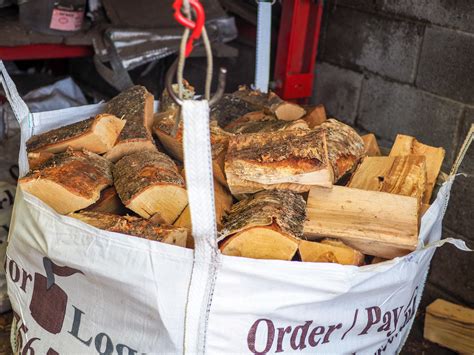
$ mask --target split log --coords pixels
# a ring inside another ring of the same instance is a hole
[[[110,213],[118,215],[123,215],[127,214],[127,210],[120,199],[114,186],[112,186],[105,189],[101,192],[100,199],[92,205],[86,208],[85,211],[99,212]]]
[[[308,106],[304,107],[306,110],[306,115],[302,117],[302,120],[306,121],[308,125],[311,129],[317,126],[318,126],[327,120],[326,112],[325,109],[324,105],[320,104],[321,105],[312,106]]]
[[[295,130],[293,131],[281,131],[269,133],[259,133],[235,136],[230,139],[225,165],[225,171],[230,190],[233,195],[249,194],[266,189],[290,189],[296,192],[308,191],[310,186],[314,185],[330,187],[333,181],[333,175],[331,167],[328,161],[328,154],[326,144],[326,131],[322,130],[315,131]]]
[[[120,119],[110,114],[101,114],[94,117],[72,124],[68,125],[37,135],[32,136],[26,143],[28,153],[41,153],[46,152],[53,153],[57,153],[66,151],[68,147],[78,150],[85,149],[94,153],[100,154],[108,152],[113,146],[125,124],[125,120]]]
[[[285,130],[304,129],[308,130],[309,128],[307,123],[303,120],[287,121],[278,120],[273,116],[266,115],[262,112],[252,112],[232,122],[224,128],[225,130],[231,133],[236,134],[261,133],[268,132],[273,132]]]
[[[223,219],[227,214],[230,210],[232,206],[232,197],[225,187],[224,187],[214,178],[214,188],[215,208],[217,229],[219,232],[222,228]],[[189,204],[174,223],[175,226],[180,227],[186,228],[188,232],[188,238],[187,247],[192,248],[194,247],[194,241],[192,235],[192,227],[191,220]]]
[[[426,160],[427,177],[427,181],[423,199],[423,203],[430,203],[431,196],[445,156],[445,150],[442,148],[438,148],[426,145],[419,142],[413,137],[399,134],[396,138],[394,145],[393,145],[389,155],[392,156],[421,155],[425,156]]]
[[[234,205],[225,220],[221,235],[220,251],[226,255],[263,259],[272,259],[291,260],[295,254],[302,237],[303,225],[305,218],[305,202],[301,196],[290,191],[262,191],[245,200],[241,201]]]
[[[94,153],[86,151],[78,151],[66,150],[68,151],[56,154],[50,159],[45,162],[36,170],[32,170],[24,177],[19,180],[19,184],[23,190],[37,197],[61,214],[67,214],[88,207],[97,201],[100,197],[100,192],[105,188],[113,184],[112,173],[112,164],[106,159]]]
[[[168,91],[165,89],[163,91],[160,99],[159,112],[163,112],[173,110],[178,110],[178,106],[172,99],[169,95]],[[184,100],[194,99],[195,95],[195,91],[194,87],[190,85],[188,81],[183,80],[183,89],[182,96]],[[178,94],[178,84],[172,84],[172,88],[175,93]]]
[[[54,153],[46,152],[35,152],[33,153],[28,153],[27,155],[29,167],[30,170],[34,170],[36,169],[52,157],[53,157]]]
[[[123,118],[127,121],[116,142],[113,148],[106,154],[106,158],[115,163],[124,156],[138,152],[147,151],[157,151],[151,135],[151,128],[153,124],[153,96],[142,86],[133,86],[115,97],[108,102],[105,111],[118,117]]]
[[[335,119],[332,118],[327,120],[314,129],[317,130],[326,130],[327,144],[328,158],[333,169],[334,181],[336,182],[355,167],[359,161],[365,154],[365,149],[364,142],[354,129],[347,125]]]
[[[419,209],[421,212],[423,195],[426,187],[426,162],[425,156],[413,155],[408,156],[386,157],[366,157],[358,167],[348,183],[348,187],[374,191],[379,191],[414,197],[417,199]]]
[[[344,265],[354,265],[358,266],[363,265],[365,256],[363,254],[339,241],[331,239],[325,239],[320,242],[315,242],[302,240],[299,245],[299,253],[303,262],[319,262],[338,263]]]
[[[424,338],[433,342],[462,354],[474,354],[474,309],[461,306],[438,298],[436,301],[429,305],[426,309],[424,328]]]
[[[256,110],[254,106],[247,102],[237,97],[232,94],[224,94],[221,100],[218,101],[217,104],[211,107],[210,114],[212,120],[216,120],[220,127],[224,127],[235,120],[251,112]]]
[[[68,214],[69,216],[100,229],[112,232],[120,233],[169,244],[185,247],[186,243],[186,229],[165,225],[158,225],[148,220],[139,217],[127,216],[121,216],[109,213],[86,211]]]
[[[155,115],[155,123],[153,127],[153,131],[158,138],[168,154],[180,162],[184,162],[183,145],[183,126],[181,121],[175,136],[171,135],[175,124],[175,116],[178,112],[174,110],[169,110]],[[229,138],[231,134],[225,131],[218,126],[216,121],[211,121],[210,125],[211,133],[211,142],[213,166],[213,172],[214,176],[222,185],[227,186],[227,182],[224,171],[225,156]]]
[[[366,254],[390,259],[395,257],[404,255],[416,249],[418,242],[418,208],[416,198],[375,191],[368,191],[340,186],[333,186],[332,190],[316,187],[311,188],[307,202],[307,220],[304,226],[304,232],[307,239],[316,239],[324,237],[338,238],[346,244]]]
[[[381,152],[376,139],[375,135],[371,133],[361,136],[362,140],[363,138],[365,148],[365,152],[367,156],[381,156]]]
[[[159,212],[167,224],[172,224],[181,213],[187,204],[187,194],[185,188],[184,180],[179,173],[175,164],[165,153],[145,151],[123,157],[115,165],[113,172],[115,187],[120,198],[125,206],[144,218],[149,218]]]
[[[289,121],[296,120],[304,116],[306,112],[301,106],[283,100],[274,93],[270,91],[268,94],[256,90],[256,91],[251,90],[245,86],[241,86],[238,91],[234,92],[233,96],[247,102],[255,108],[255,110],[264,110],[262,111],[275,115],[279,120]]]

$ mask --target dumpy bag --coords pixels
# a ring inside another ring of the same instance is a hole
[[[272,260],[256,260],[222,255],[217,248],[209,125],[209,109],[206,101],[186,101],[183,105],[185,170],[195,246],[193,250],[100,230],[69,217],[59,215],[38,199],[18,189],[14,207],[6,259],[9,293],[16,320],[12,330],[13,347],[17,352],[33,354],[81,353],[116,354],[156,353],[163,354],[220,354],[321,353],[333,354],[358,353],[394,353],[400,350],[412,324],[422,293],[431,258],[436,248],[447,242],[467,250],[462,241],[451,239],[441,240],[441,223],[448,201],[454,175],[442,186],[435,201],[422,219],[419,248],[408,255],[378,264],[359,267],[325,263],[307,263]],[[3,67],[3,79],[22,129],[22,142],[19,165],[22,176],[27,172],[25,141],[30,136],[58,126],[79,121],[104,109],[99,105],[31,114],[23,107],[12,82]]]

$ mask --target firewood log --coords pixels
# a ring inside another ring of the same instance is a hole
[[[259,112],[252,112],[232,122],[225,127],[225,130],[234,134],[260,133],[267,132],[272,132],[284,130],[304,129],[308,130],[309,128],[307,123],[303,120],[287,121],[278,120],[273,116],[264,115],[259,117]]]
[[[219,232],[222,228],[223,219],[227,214],[230,210],[232,205],[232,197],[226,188],[221,185],[215,178],[214,181],[214,188],[215,208],[217,229]],[[192,248],[194,247],[194,243],[192,235],[192,227],[191,220],[189,204],[174,223],[175,226],[180,227],[186,228],[188,232],[188,240],[187,247]]]
[[[75,213],[71,213],[69,216],[100,229],[134,236],[146,239],[185,247],[186,241],[186,229],[167,225],[158,225],[148,220],[139,217],[127,216],[121,216],[109,213],[86,211]]]
[[[474,309],[455,304],[442,299],[438,299],[426,308],[426,312],[424,326],[424,338],[461,354],[474,354]]]
[[[113,184],[112,175],[112,164],[106,159],[92,152],[67,150],[66,152],[58,153],[41,165],[36,170],[32,170],[24,177],[19,180],[19,184],[23,190],[37,197],[61,214],[67,214],[88,207],[97,201],[100,197],[100,192],[105,188]]]
[[[86,208],[85,211],[99,212],[110,213],[118,215],[125,215],[127,212],[127,210],[120,199],[114,186],[112,186],[105,189],[101,192],[100,199],[92,205]]]
[[[246,114],[256,110],[254,106],[247,102],[237,97],[232,94],[224,94],[221,100],[218,101],[217,104],[211,107],[210,115],[212,120],[216,120],[220,127],[224,127],[226,126],[236,119],[245,115]]]
[[[174,137],[172,133],[175,123],[176,110],[172,109],[167,111],[159,113],[155,115],[155,122],[153,130],[168,154],[180,162],[184,162],[183,147],[183,126],[181,121]],[[213,166],[213,172],[214,176],[223,186],[227,186],[227,182],[224,171],[224,167],[225,155],[227,150],[228,140],[232,134],[225,131],[218,126],[216,121],[211,121],[210,125],[211,135],[211,142]]]
[[[340,241],[332,239],[325,239],[320,242],[315,242],[302,240],[299,245],[299,253],[303,262],[322,262],[337,263],[345,265],[354,265],[358,266],[363,265],[365,256],[360,252],[346,245]]]
[[[153,96],[142,86],[133,86],[115,97],[108,102],[105,111],[118,117],[126,119],[126,123],[118,138],[115,143],[114,147],[106,154],[106,158],[114,162],[126,155],[144,151],[157,151],[152,138],[151,131],[153,123]]]
[[[327,144],[328,158],[333,169],[334,177],[334,182],[336,182],[347,173],[351,171],[365,154],[365,147],[362,139],[353,128],[335,119],[332,118],[327,120],[315,128],[315,130],[326,130]]]
[[[120,198],[125,206],[144,218],[149,218],[157,213],[169,224],[173,223],[187,205],[187,194],[185,188],[184,180],[179,173],[175,164],[165,153],[145,151],[123,157],[115,165],[113,172],[115,187]]]
[[[422,200],[426,185],[426,160],[424,156],[416,155],[411,155],[407,156],[387,157],[365,157],[352,176],[347,186],[360,189],[385,192],[414,197],[417,199],[420,212],[422,208]]]
[[[304,116],[306,112],[301,106],[283,100],[274,93],[269,91],[268,95],[257,90],[255,91],[251,90],[245,86],[241,86],[238,91],[235,92],[231,95],[247,102],[255,108],[255,110],[262,110],[271,114],[275,115],[278,119],[287,121],[296,120]]]
[[[330,187],[333,181],[333,172],[328,160],[328,156],[325,131],[293,130],[267,133],[258,133],[234,136],[230,140],[225,165],[225,172],[230,190],[233,195],[251,194],[266,189],[290,189],[296,192],[308,191],[310,186],[314,185]]]
[[[406,254],[416,249],[418,242],[418,207],[416,198],[376,191],[369,191],[334,185],[332,189],[312,187],[309,193],[307,203],[307,219],[304,226],[305,237],[310,240],[327,237],[336,238],[365,254],[377,256],[389,259]]]
[[[176,111],[179,107],[172,99],[169,95],[168,90],[164,89],[160,98],[159,112],[163,112],[167,111],[172,110]],[[189,99],[193,99],[195,95],[195,91],[194,87],[190,85],[188,81],[183,80],[183,87],[182,98],[185,100]],[[177,95],[178,93],[178,84],[172,84],[172,88]]]
[[[423,196],[423,203],[429,204],[433,190],[445,156],[445,150],[442,148],[438,148],[426,145],[419,142],[413,137],[399,134],[396,138],[394,145],[393,145],[389,155],[392,156],[421,155],[425,156],[426,160],[427,182],[424,195]]]
[[[302,117],[302,121],[303,120],[308,123],[309,128],[313,128],[320,125],[321,124],[326,121],[327,118],[325,108],[324,106],[320,104],[321,105],[312,106],[308,106],[304,107],[306,111],[306,115]]]
[[[86,149],[94,153],[101,154],[109,151],[113,146],[125,124],[125,121],[110,114],[100,114],[96,116],[73,124],[68,125],[37,135],[32,136],[26,143],[28,153],[40,153],[47,152],[52,153],[65,152],[69,146],[76,150]],[[39,156],[30,156],[36,158]]]
[[[290,191],[280,191],[275,190],[260,192],[247,199],[243,200],[232,206],[231,210],[224,220],[224,226],[221,232],[221,238],[220,249],[223,254],[227,255],[263,259],[272,259],[291,260],[295,254],[302,237],[303,225],[305,218],[305,203],[303,198],[299,195]]]
[[[371,133],[361,136],[362,140],[363,138],[365,148],[365,152],[367,156],[381,156],[381,152],[376,139],[375,135]]]
[[[54,153],[46,152],[29,152],[31,153],[27,153],[28,162],[30,171],[31,170],[35,170],[54,155]]]

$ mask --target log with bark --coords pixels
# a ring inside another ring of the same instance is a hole
[[[263,259],[272,259],[291,260],[297,251],[302,235],[305,216],[305,202],[301,195],[289,191],[262,191],[232,206],[231,210],[224,220],[224,224],[221,234],[220,251],[226,255]]]
[[[160,152],[145,151],[126,156],[119,160],[115,165],[113,172],[115,187],[120,198],[125,206],[144,218],[149,218],[158,212],[166,223],[172,224],[181,213],[187,204],[187,195],[184,181],[172,159],[165,154]]]
[[[417,199],[418,207],[421,213],[423,196],[426,186],[426,160],[424,156],[416,155],[408,155],[410,156],[382,157],[366,157],[358,167],[348,183],[348,187],[374,191],[379,191],[414,197]]]
[[[215,178],[214,181],[214,188],[215,208],[217,229],[219,232],[222,228],[223,219],[227,214],[230,210],[232,205],[232,197],[226,188],[219,183]],[[192,228],[189,204],[174,223],[175,226],[180,227],[186,228],[188,232],[188,240],[187,247],[192,248],[194,247],[194,241],[192,235]]]
[[[155,151],[157,150],[152,138],[151,131],[153,123],[153,96],[142,86],[133,86],[115,97],[108,102],[105,111],[116,116],[124,119],[127,121],[124,127],[116,141],[114,147],[106,154],[106,158],[114,162],[129,154],[144,151]]]
[[[171,109],[166,111],[155,114],[155,123],[153,127],[153,131],[168,154],[178,161],[184,162],[183,147],[183,125],[181,121],[174,137],[172,133],[175,123],[175,115],[178,114],[176,110]],[[216,121],[210,121],[212,157],[213,161],[213,172],[214,176],[222,185],[227,186],[227,182],[224,171],[224,163],[229,137],[233,135],[225,131],[218,126]]]
[[[212,107],[210,111],[211,119],[216,120],[220,127],[225,127],[233,121],[251,112],[256,110],[255,107],[248,102],[241,99],[237,97],[232,94],[224,94],[221,100],[220,100]]]
[[[332,190],[313,186],[309,193],[307,203],[307,219],[304,226],[304,233],[306,238],[312,240],[327,237],[336,238],[365,254],[377,256],[389,259],[406,254],[416,249],[418,242],[418,207],[416,198],[376,191],[369,191],[341,186],[333,186]]]
[[[301,119],[293,121],[284,121],[276,119],[274,116],[268,115],[260,111],[256,111],[247,114],[233,121],[228,125],[224,127],[225,131],[235,134],[261,133],[266,132],[272,132],[284,130],[304,129],[308,130],[309,128],[307,123]]]
[[[94,117],[72,124],[57,128],[41,134],[32,136],[26,143],[29,158],[33,165],[38,165],[41,160],[41,153],[57,153],[66,151],[70,147],[76,150],[86,149],[94,153],[100,154],[108,152],[113,146],[118,137],[125,125],[126,121],[111,114],[99,114]]]
[[[235,97],[249,103],[256,110],[262,110],[273,115],[281,120],[288,121],[296,120],[304,116],[306,112],[304,108],[296,104],[288,102],[283,100],[274,93],[270,91],[269,93],[263,93],[257,90],[251,90],[245,86],[241,86],[237,91],[232,94]]]
[[[365,152],[367,156],[381,156],[381,152],[376,139],[375,135],[371,133],[361,136],[362,140],[363,138],[365,148]]]
[[[363,265],[365,256],[360,252],[346,245],[340,241],[332,239],[323,239],[322,241],[318,242],[302,240],[299,245],[299,253],[303,262],[322,262],[337,263],[345,265],[354,265],[358,266]]]
[[[127,214],[127,210],[120,199],[114,186],[112,186],[103,190],[98,201],[93,204],[85,209],[86,211],[99,212],[110,213],[118,215],[123,215]]]
[[[121,216],[110,213],[86,211],[75,213],[71,213],[69,216],[100,229],[108,231],[130,235],[146,239],[185,247],[186,245],[186,229],[167,225],[158,225],[148,220],[139,217],[129,216]]]
[[[398,134],[389,155],[392,156],[421,155],[426,158],[427,181],[423,199],[423,203],[429,204],[430,202],[431,196],[445,156],[445,151],[443,148],[439,148],[426,145],[418,142],[414,137]]]
[[[461,354],[474,354],[474,309],[455,304],[442,299],[438,299],[426,308],[426,312],[424,326],[424,338]]]
[[[105,188],[113,184],[112,173],[112,164],[106,159],[101,156],[91,152],[67,150],[68,151],[56,154],[51,158],[39,166],[38,169],[32,170],[24,177],[19,180],[19,184],[23,190],[39,198],[59,213],[64,214],[70,213],[88,207],[97,201],[100,197],[100,192]]]
[[[31,170],[35,170],[36,169],[52,157],[53,157],[54,153],[46,152],[29,152],[31,153],[27,153],[27,157],[30,171]]]
[[[329,187],[347,173],[353,169],[364,154],[364,144],[360,136],[350,127],[334,119],[329,119],[312,130],[295,130],[248,134],[231,137],[226,158],[225,169],[227,180],[231,193],[237,197],[266,189],[289,189],[296,192],[307,192],[311,186],[322,186]]]

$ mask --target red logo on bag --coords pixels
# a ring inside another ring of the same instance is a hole
[[[65,277],[71,276],[77,273],[84,274],[80,270],[65,266],[58,266],[48,258],[44,256],[43,261],[46,277],[38,273],[35,273],[33,291],[30,306],[30,311],[33,318],[43,329],[53,334],[57,334],[61,331],[66,311],[68,297],[65,291],[55,283],[55,275]]]

